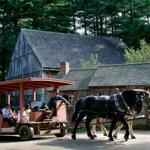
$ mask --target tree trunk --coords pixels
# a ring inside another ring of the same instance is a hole
[[[86,17],[84,15],[84,32],[86,36],[87,34],[87,26]]]
[[[100,17],[100,35],[103,36],[103,19],[104,18]]]
[[[99,21],[97,15],[96,17],[96,31],[98,37],[99,35]]]

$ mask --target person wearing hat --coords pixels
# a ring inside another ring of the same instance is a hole
[[[56,103],[58,100],[62,100],[66,105],[71,105],[65,98],[60,95],[59,90],[56,86],[52,91],[52,95],[53,95],[47,105],[52,112],[52,115],[55,115],[56,113]]]

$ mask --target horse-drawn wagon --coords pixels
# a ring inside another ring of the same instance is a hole
[[[19,104],[20,116],[20,120],[16,125],[15,127],[11,127],[8,123],[4,121],[3,116],[4,115],[0,114],[0,135],[5,134],[12,134],[19,135],[21,140],[27,140],[31,139],[36,135],[45,135],[54,134],[58,137],[62,137],[65,135],[66,131],[66,127],[65,123],[67,122],[67,116],[66,105],[61,101],[56,102],[56,116],[52,116],[51,118],[45,118],[45,111],[42,109],[36,111],[30,112],[29,122],[24,122],[23,119],[24,96],[24,94],[25,90],[32,90],[33,96],[33,101],[37,100],[36,99],[36,89],[43,88],[61,86],[74,84],[72,81],[62,80],[51,78],[36,78],[30,77],[32,78],[24,78],[15,80],[5,81],[0,82],[0,93],[5,93],[7,96],[7,103],[10,104],[10,94],[15,91],[19,91]]]

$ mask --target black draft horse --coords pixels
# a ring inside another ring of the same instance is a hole
[[[72,132],[72,139],[76,139],[76,131],[79,124],[83,119],[85,116],[86,118],[85,125],[87,130],[87,134],[90,139],[94,139],[94,136],[91,134],[90,125],[91,120],[98,117],[106,118],[110,118],[111,120],[111,125],[110,130],[108,136],[110,141],[113,141],[114,139],[112,135],[113,129],[114,129],[117,122],[119,121],[123,123],[125,127],[126,131],[124,137],[125,140],[127,141],[129,137],[129,130],[127,122],[125,116],[130,112],[127,110],[132,109],[134,109],[140,111],[142,107],[142,96],[137,92],[132,90],[129,90],[125,91],[120,94],[115,94],[106,98],[99,96],[88,96],[78,100],[75,106],[75,110],[73,114],[71,122],[75,122],[75,124],[74,128]],[[135,107],[138,106],[137,108]]]

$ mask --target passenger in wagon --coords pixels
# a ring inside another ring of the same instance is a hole
[[[2,111],[4,121],[8,122],[10,126],[15,126],[16,124],[16,122],[14,118],[13,119],[13,114],[9,104],[6,104],[6,107],[3,108]]]
[[[56,101],[61,100],[67,105],[71,105],[65,98],[60,95],[58,87],[55,87],[52,91],[52,95],[53,95],[47,105],[48,105],[49,108],[52,112],[52,116],[55,115],[56,115]]]
[[[19,116],[18,113],[15,108],[12,108],[12,117],[15,121],[16,123],[20,122],[17,120],[19,120]]]
[[[29,122],[30,118],[29,120],[29,115],[31,111],[30,106],[28,103],[25,107],[23,114],[23,121],[25,122]]]

